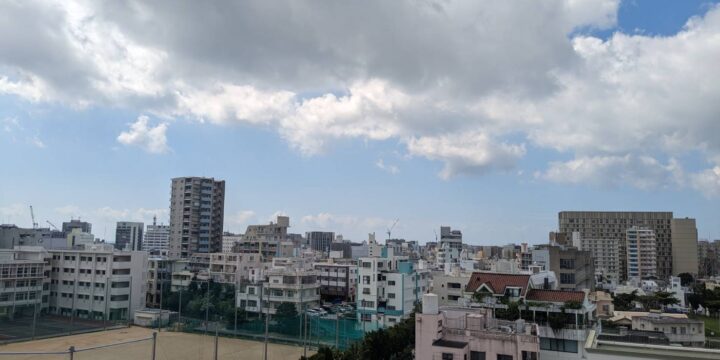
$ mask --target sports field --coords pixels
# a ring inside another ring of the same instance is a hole
[[[75,319],[71,320],[67,317],[48,315],[43,315],[35,319],[35,329],[33,330],[33,317],[19,317],[13,320],[9,320],[3,319],[0,323],[0,343],[22,339],[29,339],[33,337],[39,338],[74,333],[79,333],[101,329],[105,327],[112,327],[117,324],[110,322],[82,319]]]
[[[152,351],[152,340],[142,340],[152,338],[153,330],[139,327],[128,328],[96,332],[9,344],[0,346],[0,360],[34,360],[69,359],[69,355],[1,355],[8,352],[40,352],[67,351],[69,347],[73,346],[80,351],[74,354],[74,360],[96,359],[101,360],[118,360],[125,359],[138,360],[151,359]],[[162,331],[158,336],[156,355],[157,360],[213,360],[214,346],[214,337],[187,333]],[[226,360],[233,359],[263,359],[264,344],[260,342],[220,337],[218,341],[218,359]],[[268,359],[275,360],[297,360],[303,353],[303,348],[298,346],[274,344],[268,344]],[[131,340],[141,340],[136,342],[85,351],[81,349],[113,344]],[[315,353],[308,351],[308,355]]]

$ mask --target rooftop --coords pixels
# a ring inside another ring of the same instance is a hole
[[[474,272],[471,277],[466,288],[466,291],[471,292],[475,292],[480,286],[484,284],[490,288],[495,294],[504,294],[506,287],[518,287],[522,290],[520,296],[524,296],[531,275],[519,274],[507,274],[487,272]]]
[[[575,301],[580,303],[584,302],[585,297],[585,293],[582,291],[552,290],[545,290],[531,289],[527,295],[526,300],[531,301],[558,302],[562,302]]]

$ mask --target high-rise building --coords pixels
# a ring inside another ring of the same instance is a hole
[[[312,232],[306,232],[306,238],[312,250],[317,251],[324,252],[328,253],[335,237],[334,232],[311,231]]]
[[[143,237],[142,248],[143,251],[163,250],[168,250],[170,227],[169,225],[157,224],[156,217],[153,217],[153,225],[148,225]]]
[[[620,262],[619,239],[593,239],[579,238],[580,249],[591,253],[596,274],[602,275],[606,278],[616,281],[619,279],[620,270],[619,266]]]
[[[213,178],[193,177],[172,178],[170,214],[169,256],[175,258],[187,258],[193,253],[203,253],[220,252],[222,248],[222,241],[224,210],[225,182],[221,180],[217,181]]]
[[[92,233],[92,226],[89,222],[85,222],[78,219],[73,219],[69,222],[63,222],[62,227],[62,232],[66,234],[66,235],[72,232],[73,229],[78,228],[80,229],[80,232],[87,233]]]
[[[640,279],[657,276],[656,251],[656,233],[652,230],[634,226],[626,231],[627,261],[627,274],[629,279]]]
[[[441,226],[440,239],[437,252],[436,260],[438,268],[443,269],[450,267],[451,266],[445,264],[450,264],[457,263],[460,257],[460,253],[462,250],[462,234],[460,230],[453,230],[448,226]]]
[[[672,243],[672,252],[673,268],[672,272],[674,276],[683,273],[697,274],[698,270],[698,234],[696,226],[695,219],[686,218],[682,219],[674,219],[671,221]]]
[[[285,216],[277,216],[275,223],[271,222],[265,225],[249,225],[246,229],[241,241],[235,245],[234,252],[251,253],[261,253],[264,261],[268,261],[278,254],[278,250],[281,242],[287,241],[288,235],[287,231],[290,226],[289,217]]]
[[[117,222],[116,227],[115,244],[115,248],[120,250],[139,251],[143,249],[143,237],[144,223],[140,222]]]
[[[620,280],[627,280],[627,258],[626,233],[629,228],[636,226],[653,230],[656,236],[657,274],[658,278],[667,279],[672,273],[672,254],[671,223],[673,212],[614,212],[578,211],[563,211],[558,214],[558,229],[560,233],[565,233],[567,238],[572,238],[572,232],[578,232],[581,239],[595,239],[599,240],[614,239],[618,240]]]

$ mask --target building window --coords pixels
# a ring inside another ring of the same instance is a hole
[[[575,259],[560,259],[560,269],[575,269]]]
[[[507,287],[505,293],[506,296],[513,297],[519,297],[520,295],[521,289],[517,287]]]
[[[513,356],[512,355],[498,354],[497,356],[497,360],[513,360]]]
[[[486,355],[485,352],[473,351],[471,351],[470,356],[470,360],[484,360],[486,359]]]
[[[442,353],[441,359],[444,360],[453,360],[453,354],[451,353]]]
[[[542,350],[557,351],[561,352],[578,353],[578,346],[577,341],[551,338],[540,337],[540,349]]]
[[[522,360],[537,360],[538,358],[537,354],[536,352],[526,351],[522,351]]]
[[[395,294],[393,293],[388,293],[388,298],[393,299],[395,298]]]
[[[560,283],[563,284],[575,284],[575,274],[573,273],[561,273],[560,276]]]
[[[363,288],[363,294],[368,295],[366,294],[370,294],[370,288]]]

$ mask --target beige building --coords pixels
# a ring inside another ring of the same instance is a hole
[[[469,282],[472,273],[462,272],[455,272],[448,274],[442,271],[432,272],[432,283],[431,292],[438,296],[439,304],[442,306],[455,306],[460,305],[460,301],[463,297],[463,293]]]
[[[619,257],[620,280],[627,280],[626,230],[634,226],[637,226],[653,230],[656,236],[657,276],[663,279],[668,278],[672,273],[672,252],[671,229],[672,212],[620,212],[610,211],[606,212],[594,211],[563,211],[558,214],[558,228],[560,233],[564,233],[568,239],[572,238],[572,232],[579,232],[581,238],[594,239],[614,239],[618,241]]]
[[[672,241],[672,257],[673,263],[672,274],[675,276],[682,273],[686,273],[697,274],[698,268],[698,236],[695,219],[686,218],[682,219],[672,219],[671,223]]]
[[[626,272],[628,279],[634,279],[638,280],[650,277],[658,276],[657,271],[657,258],[656,254],[657,248],[657,240],[655,232],[653,230],[632,226],[626,233],[626,257],[627,270]]]

